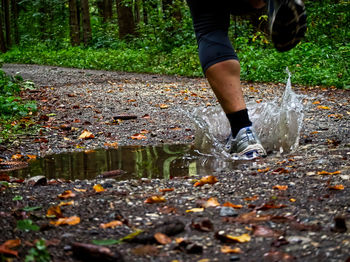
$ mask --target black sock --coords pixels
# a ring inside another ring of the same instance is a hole
[[[249,120],[248,111],[249,110],[245,109],[239,111],[227,114],[226,115],[230,123],[231,128],[232,132],[232,136],[234,137],[238,134],[239,130],[245,127],[251,126],[252,124],[253,123]]]

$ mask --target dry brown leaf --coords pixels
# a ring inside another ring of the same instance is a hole
[[[248,242],[252,239],[251,238],[249,234],[245,233],[246,234],[243,234],[239,236],[226,235],[227,238],[234,241],[241,243]]]
[[[31,155],[27,154],[27,158],[28,156],[29,160],[33,160],[37,159],[37,156],[35,155]]]
[[[159,192],[164,192],[162,193],[166,192],[170,192],[174,191],[174,188],[162,188],[164,189],[159,189]]]
[[[257,195],[253,195],[255,196],[249,197],[244,198],[245,201],[254,201],[258,199],[259,197]]]
[[[84,130],[81,134],[78,139],[93,139],[95,137],[92,133],[87,130]]]
[[[117,220],[113,220],[115,221],[112,221],[108,223],[102,224],[104,223],[100,224],[100,227],[104,229],[109,228],[115,228],[115,227],[123,225],[123,222]]]
[[[165,109],[169,108],[169,105],[165,104],[159,104],[159,106],[161,109]]]
[[[221,252],[224,253],[234,253],[239,254],[237,253],[242,253],[242,250],[240,248],[236,247],[237,248],[232,248],[229,246],[222,246],[221,248]]]
[[[257,171],[260,173],[265,173],[269,171],[270,169],[271,168],[267,167],[264,169],[258,169]]]
[[[0,254],[5,254],[9,255],[18,256],[18,251],[13,250],[11,249],[17,247],[21,244],[21,240],[19,239],[10,239],[12,240],[8,240],[1,245],[0,246]]]
[[[317,106],[317,109],[329,110],[331,108],[327,106],[323,106],[319,105],[321,106]]]
[[[231,207],[236,209],[240,209],[244,206],[240,205],[233,204],[230,202],[226,202],[222,205],[225,207]]]
[[[277,185],[273,186],[273,189],[275,189],[279,190],[284,191],[288,189],[288,185]]]
[[[86,189],[74,188],[75,191],[80,192],[85,192],[88,190]]]
[[[76,194],[71,191],[71,190],[67,190],[65,191],[61,194],[60,194],[57,196],[61,199],[65,199],[77,196],[75,195]]]
[[[129,138],[136,140],[148,139],[147,138],[145,135],[136,133],[136,134],[133,135]]]
[[[329,189],[334,190],[344,190],[345,186],[344,188],[344,185],[340,184],[336,185],[332,185],[328,186]]]
[[[205,202],[204,202],[203,206],[204,208],[215,207],[220,206],[220,204],[217,199],[217,198],[212,197],[210,198]]]
[[[11,159],[14,160],[19,160],[23,158],[24,156],[21,154],[15,154],[11,156]]]
[[[72,201],[64,202],[60,202],[58,206],[60,207],[63,206],[73,205],[74,203],[73,199]]]
[[[65,225],[65,224],[70,225],[75,225],[79,223],[80,223],[80,217],[74,216],[70,217],[60,218],[56,221],[50,221],[50,223],[56,226]]]
[[[108,143],[106,142],[105,144],[104,142],[104,146],[113,148],[117,149],[118,147],[118,142]]]
[[[151,204],[154,203],[159,203],[166,202],[166,199],[162,196],[154,195],[156,196],[152,196],[148,198],[143,202],[146,203]]]
[[[317,175],[332,175],[341,174],[341,171],[330,172],[326,171],[322,170],[324,171],[319,171],[318,170]]]
[[[170,244],[172,242],[171,238],[164,234],[159,232],[158,232],[154,234],[154,237],[158,243],[163,245]]]
[[[197,212],[203,212],[204,210],[204,208],[191,208],[193,209],[186,210],[186,213],[192,212],[196,213]]]
[[[205,184],[214,184],[218,182],[217,178],[215,176],[209,175],[211,176],[207,176],[203,177],[193,185],[195,186],[193,187],[202,186]]]
[[[60,208],[60,206],[51,206],[47,211],[46,215],[47,217],[51,217],[62,218],[63,216],[62,212]]]
[[[96,190],[94,191],[98,193],[106,191],[103,187],[103,186],[99,184],[95,184],[93,187],[94,190]]]

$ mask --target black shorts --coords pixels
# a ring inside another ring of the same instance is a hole
[[[199,56],[200,61],[204,74],[208,68],[216,63],[231,59],[239,60],[228,37],[228,30],[230,22],[230,15],[238,15],[247,14],[256,11],[249,3],[248,0],[186,0],[189,6],[191,11],[195,33],[197,39]]]

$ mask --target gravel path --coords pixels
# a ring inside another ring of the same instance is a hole
[[[92,247],[82,250],[75,242],[91,244],[91,240],[119,239],[139,229],[145,231],[128,242],[106,246],[110,253],[97,252],[100,260],[117,259],[118,255],[126,261],[340,261],[350,261],[350,126],[350,100],[349,91],[328,88],[296,86],[293,90],[308,97],[310,105],[306,111],[298,151],[287,154],[271,154],[266,158],[249,162],[228,170],[217,171],[213,173],[219,182],[194,187],[194,183],[202,176],[178,178],[169,180],[151,179],[116,181],[112,179],[99,179],[68,182],[55,180],[43,185],[32,186],[30,182],[18,183],[14,182],[8,187],[2,186],[0,194],[0,225],[3,233],[0,237],[0,243],[10,239],[20,238],[19,257],[14,261],[22,261],[36,238],[46,238],[52,261],[76,261],[84,253],[93,255]],[[204,79],[86,70],[30,65],[5,64],[2,69],[9,74],[19,73],[24,79],[32,80],[39,88],[24,95],[39,102],[39,114],[33,118],[43,127],[38,136],[21,136],[9,145],[1,146],[0,157],[9,160],[15,153],[43,156],[54,153],[106,147],[116,142],[121,145],[188,144],[194,143],[195,123],[185,112],[192,112],[195,108],[217,106],[216,99]],[[57,196],[66,190],[72,190],[75,194],[73,205],[62,207],[64,217],[79,216],[81,220],[79,224],[70,226],[53,226],[45,216],[49,207],[58,205],[61,201]],[[247,101],[267,101],[282,94],[285,84],[242,83]],[[17,221],[28,217],[40,226],[40,230],[27,232],[15,229]],[[124,222],[120,227],[102,229],[99,224],[117,220]],[[165,202],[149,204],[144,201],[155,195],[162,195]],[[113,117],[118,115],[137,116],[134,120],[115,121]],[[94,139],[78,139],[85,129],[94,135]],[[26,206],[40,206],[40,210],[24,212],[20,209]],[[107,191],[98,193],[92,188],[96,184],[101,184]],[[130,136],[143,133],[148,138],[137,140]],[[14,196],[24,196],[21,201],[13,201]],[[164,239],[164,235],[155,233],[162,233],[171,238],[171,243]],[[225,201],[235,205],[230,207],[223,207]],[[160,193],[158,189],[170,189],[174,190]],[[86,189],[85,193],[75,188]]]

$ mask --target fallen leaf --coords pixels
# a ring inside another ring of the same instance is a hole
[[[149,255],[150,257],[151,255],[153,256],[157,254],[158,254],[159,251],[157,247],[153,245],[140,245],[142,246],[138,246],[132,249],[131,251],[134,255],[143,256]]]
[[[319,104],[320,104],[320,101],[315,101],[311,104],[316,104],[314,105]]]
[[[11,156],[11,159],[14,160],[19,160],[23,158],[24,156],[20,154],[15,154]]]
[[[29,160],[33,160],[37,159],[37,156],[35,155],[31,155],[27,154],[27,158],[28,156]]]
[[[205,184],[214,184],[218,182],[217,178],[215,176],[209,175],[211,176],[207,176],[203,177],[193,185],[195,186],[193,187],[202,186]]]
[[[163,245],[170,244],[172,242],[171,238],[164,234],[159,232],[158,232],[154,234],[154,237],[158,243]]]
[[[61,211],[60,206],[52,206],[47,210],[46,217],[54,218],[52,217],[61,218],[63,217],[63,215]]]
[[[341,171],[337,171],[331,172],[326,171],[322,170],[324,171],[319,171],[318,170],[317,175],[332,175],[341,174]]]
[[[113,220],[115,221],[112,221],[108,223],[102,224],[104,223],[100,224],[100,227],[104,229],[109,228],[115,228],[115,227],[123,225],[123,222],[117,220]]]
[[[267,202],[269,203],[265,203],[260,206],[257,207],[256,210],[265,210],[274,209],[278,209],[286,207],[286,205],[282,204],[276,204],[272,202]]]
[[[154,195],[156,196],[152,196],[148,198],[144,201],[144,203],[148,203],[150,204],[155,203],[159,203],[166,202],[166,199],[162,196]]]
[[[73,205],[74,203],[73,199],[72,201],[64,202],[60,202],[58,206],[60,207],[63,206]]]
[[[174,191],[174,188],[162,188],[164,189],[159,189],[159,192],[164,192],[162,193],[166,192],[170,192]]]
[[[272,174],[281,174],[287,173],[291,172],[287,169],[283,168],[278,168],[274,170],[273,170]]]
[[[296,202],[296,199],[294,198],[290,198],[289,201],[292,202]]]
[[[242,243],[249,242],[251,239],[250,235],[246,233],[239,236],[234,236],[227,234],[223,231],[220,231],[215,234],[215,236],[216,238],[223,242],[240,243]]]
[[[161,109],[165,109],[169,108],[169,105],[165,104],[159,104],[159,106]]]
[[[75,191],[80,192],[85,192],[88,190],[86,189],[74,188]]]
[[[0,248],[0,254],[4,254],[9,255],[18,256],[18,251],[13,250],[11,249],[17,247],[21,244],[21,240],[19,239],[10,239],[12,240],[8,240],[1,245]]]
[[[93,139],[95,137],[92,133],[87,130],[84,130],[81,134],[78,139]]]
[[[205,218],[198,221],[192,221],[191,226],[193,228],[204,232],[208,232],[213,231],[214,227],[213,223],[207,218]]]
[[[61,199],[65,199],[77,196],[70,190],[67,190],[65,191],[61,194],[60,194],[57,196]]]
[[[331,108],[327,106],[323,106],[319,105],[321,106],[317,106],[317,109],[329,110]]]
[[[258,199],[258,197],[259,196],[255,195],[251,197],[247,197],[243,199],[246,201],[254,201]]]
[[[104,146],[117,149],[118,147],[118,142],[110,143],[106,143],[108,142],[104,143]]]
[[[264,169],[258,169],[257,171],[260,173],[265,173],[269,171],[271,169],[268,167]]]
[[[232,248],[229,246],[222,246],[221,248],[221,252],[224,253],[236,253],[234,254],[242,253],[242,250],[240,248],[236,247],[237,248]]]
[[[284,191],[288,189],[288,185],[277,185],[273,186],[273,189],[275,189],[279,190]]]
[[[74,242],[72,245],[72,249],[74,257],[81,261],[124,261],[123,256],[117,251],[111,251],[109,248],[101,246],[90,244],[89,244]]]
[[[94,191],[98,193],[106,191],[103,187],[103,186],[99,184],[95,184],[93,187],[94,190],[96,190]]]
[[[253,234],[254,236],[265,237],[274,237],[279,236],[279,234],[271,229],[267,227],[260,225],[253,225]]]
[[[217,198],[212,197],[210,198],[205,202],[204,201],[203,206],[204,208],[215,207],[220,206],[220,204],[217,199]]]
[[[66,225],[75,225],[79,223],[80,223],[80,217],[74,216],[70,217],[59,218],[57,221],[50,221],[50,224],[57,226],[68,224]]]
[[[233,204],[230,202],[226,202],[222,205],[226,207],[231,207],[236,209],[240,209],[244,206],[240,205]]]
[[[191,208],[193,209],[186,210],[186,213],[192,212],[196,213],[197,212],[203,212],[204,210],[204,208]]]
[[[158,209],[160,213],[167,214],[173,213],[173,214],[177,213],[177,211],[175,207],[163,206],[164,207],[158,208]]]
[[[336,185],[332,185],[328,186],[329,189],[334,190],[344,190],[345,186],[344,188],[344,185],[340,184]]]
[[[129,138],[136,140],[148,139],[147,138],[145,135],[136,133],[136,134],[133,135]]]

